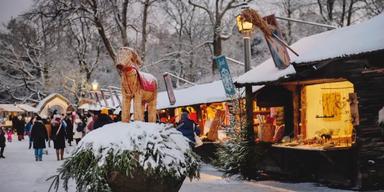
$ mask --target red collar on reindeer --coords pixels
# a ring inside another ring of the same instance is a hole
[[[130,72],[134,70],[137,72],[137,77],[143,90],[148,91],[153,91],[157,90],[157,86],[156,79],[152,76],[147,76],[150,74],[145,75],[145,73],[140,72],[137,67],[132,65],[128,66],[125,66],[121,64],[119,64],[116,66],[122,73],[126,72]]]

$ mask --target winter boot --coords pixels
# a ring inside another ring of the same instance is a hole
[[[37,155],[35,158],[35,161],[38,161],[39,159]]]

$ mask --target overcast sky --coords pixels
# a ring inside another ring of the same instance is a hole
[[[0,22],[1,26],[5,23],[10,20],[11,17],[15,17],[21,14],[25,11],[31,6],[32,6],[33,0],[0,0]]]

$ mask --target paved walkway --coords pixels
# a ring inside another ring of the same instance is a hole
[[[56,173],[56,169],[64,162],[56,160],[55,152],[53,148],[47,148],[48,154],[43,156],[43,162],[35,162],[34,158],[33,149],[28,149],[28,140],[20,141],[15,140],[11,143],[7,143],[4,155],[7,157],[4,159],[0,159],[0,192],[41,192],[48,191],[51,182],[45,180]],[[252,182],[239,180],[231,178],[221,178],[222,173],[218,171],[210,165],[203,165],[201,171],[201,176],[200,180],[189,181],[187,178],[180,191],[183,192],[212,192],[216,191],[225,192],[229,191],[254,192],[262,192],[266,191],[271,192],[310,191],[342,191],[319,186],[312,183],[284,183],[273,181]],[[75,192],[75,187],[74,182],[70,182],[69,189],[70,192]],[[69,152],[73,147],[67,148],[65,156],[69,156]],[[64,191],[63,189],[58,191]]]

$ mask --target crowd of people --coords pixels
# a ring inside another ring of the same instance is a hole
[[[45,148],[51,147],[51,141],[53,141],[53,148],[55,149],[57,160],[59,161],[64,159],[64,150],[66,147],[66,142],[70,147],[75,140],[76,146],[86,134],[107,124],[119,121],[120,120],[119,115],[112,115],[110,111],[106,108],[104,108],[99,111],[87,112],[68,112],[65,114],[61,114],[55,110],[50,117],[43,118],[35,114],[30,117],[25,117],[22,115],[16,116],[12,118],[12,127],[6,130],[2,127],[0,127],[0,158],[5,158],[4,151],[6,145],[6,141],[11,142],[15,131],[16,131],[18,141],[24,140],[26,135],[28,138],[28,149],[34,148],[35,161],[42,161]],[[184,110],[176,128],[189,140],[192,148],[195,147],[196,135],[199,135],[200,131],[196,123],[190,119],[188,111]],[[28,120],[26,124],[26,119]]]
[[[83,113],[81,112],[69,112],[65,114],[60,114],[57,110],[53,111],[51,117],[43,118],[35,114],[29,117],[26,117],[22,115],[11,117],[12,121],[12,127],[5,129],[0,124],[0,158],[5,158],[4,151],[7,141],[11,144],[14,133],[16,132],[18,141],[23,141],[27,135],[28,138],[28,149],[34,148],[35,161],[42,161],[43,157],[44,149],[51,146],[51,142],[53,142],[53,147],[56,152],[57,161],[64,159],[64,150],[66,147],[66,143],[71,147],[74,140],[77,145],[84,136],[91,131],[101,127],[106,124],[114,122],[118,120],[118,117],[110,115],[108,108],[104,108],[100,111],[88,112]],[[29,119],[27,123],[25,119]]]

